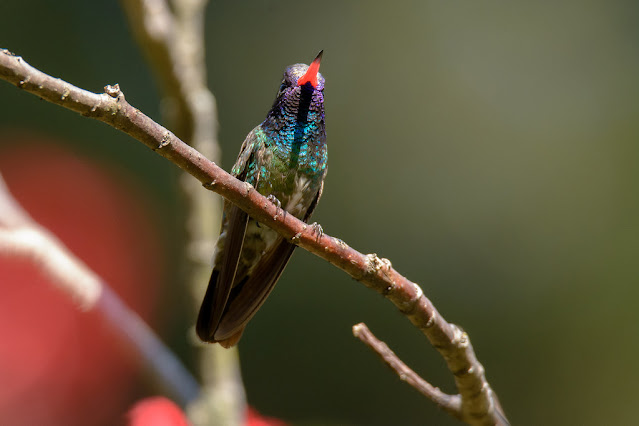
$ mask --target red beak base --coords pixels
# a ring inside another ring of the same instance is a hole
[[[303,76],[298,79],[297,85],[301,86],[309,82],[310,82],[313,87],[316,88],[318,84],[318,80],[317,75],[319,70],[321,59],[323,54],[323,50],[319,52],[319,53],[310,65],[307,71]]]

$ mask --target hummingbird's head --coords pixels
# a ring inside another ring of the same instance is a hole
[[[297,87],[308,87],[322,92],[324,88],[324,77],[319,73],[319,69],[323,51],[320,51],[316,58],[314,59],[310,65],[300,64],[295,64],[288,67],[285,71],[284,76],[280,90],[285,89],[294,89]]]
[[[276,99],[267,117],[268,124],[278,128],[294,121],[302,122],[319,119],[320,114],[323,120],[324,107],[323,102],[324,77],[318,72],[323,51],[321,51],[310,65],[302,64],[295,64],[286,68]]]

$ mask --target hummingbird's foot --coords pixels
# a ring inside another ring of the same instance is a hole
[[[310,225],[313,231],[316,235],[316,241],[319,242],[319,241],[324,234],[322,226],[319,223],[315,222]]]
[[[267,198],[271,203],[275,204],[276,208],[276,213],[273,219],[276,219],[282,212],[283,214],[283,210],[281,206],[281,202],[275,196],[271,194]]]
[[[281,209],[281,202],[275,196],[271,194],[267,198],[270,202],[274,204],[279,208]]]

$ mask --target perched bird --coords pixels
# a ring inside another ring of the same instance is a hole
[[[261,194],[267,196],[288,213],[304,221],[309,219],[321,195],[327,170],[327,154],[324,105],[324,79],[319,72],[322,51],[310,65],[300,64],[291,65],[286,69],[274,103],[263,122],[252,130],[243,142],[239,156],[231,172],[239,179],[249,183]],[[261,306],[276,284],[295,247],[273,230],[259,223],[233,204],[225,200],[221,232],[217,243],[213,269],[197,320],[196,330],[199,337],[206,342],[218,343],[227,348],[237,344],[247,324]]]

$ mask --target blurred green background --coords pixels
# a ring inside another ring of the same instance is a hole
[[[262,120],[273,100],[285,65],[310,61],[321,48],[325,51],[321,72],[325,75],[329,166],[324,195],[314,217],[328,234],[339,237],[358,250],[389,258],[400,272],[419,283],[446,319],[468,330],[478,356],[513,425],[630,424],[636,421],[639,344],[639,261],[639,167],[639,3],[628,1],[508,2],[354,1],[302,2],[266,1],[212,3],[208,6],[206,36],[209,81],[218,103],[224,169],[230,169],[245,135]],[[262,412],[302,425],[458,424],[399,380],[351,335],[351,325],[363,321],[425,379],[451,393],[455,387],[439,356],[391,304],[316,257],[298,249],[274,292],[247,330],[239,346],[249,402]],[[3,0],[0,6],[0,45],[24,57],[33,66],[89,90],[100,92],[105,84],[120,83],[130,103],[159,120],[159,94],[116,2],[60,2]],[[0,132],[28,132],[50,136],[80,155],[111,166],[116,173],[147,191],[169,256],[177,256],[182,247],[176,168],[137,142],[107,126],[52,105],[0,82]],[[176,270],[157,289],[169,292],[156,312],[155,327],[189,361],[185,335],[195,318],[186,314],[189,298]]]

